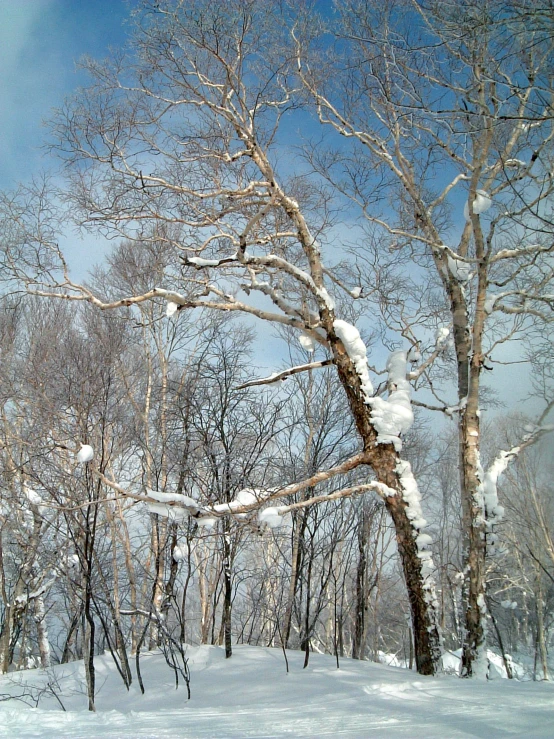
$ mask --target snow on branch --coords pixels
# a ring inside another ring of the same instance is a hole
[[[396,495],[396,491],[383,483],[377,481],[373,481],[369,483],[365,483],[346,488],[330,493],[312,497],[306,500],[278,508],[280,515],[294,510],[306,508],[313,505],[339,499],[346,497],[350,497],[371,491],[375,492],[382,498]]]
[[[407,460],[398,459],[396,466],[396,472],[399,479],[402,492],[402,497],[407,506],[406,513],[412,528],[412,533],[417,549],[417,556],[421,563],[421,573],[423,581],[424,598],[430,609],[438,612],[439,606],[435,588],[433,575],[435,568],[432,552],[432,537],[423,531],[427,526],[427,522],[423,515],[421,505],[421,495],[410,464]]]
[[[108,310],[135,305],[157,298],[163,298],[168,304],[172,304],[169,312],[172,316],[176,311],[185,308],[202,308],[228,312],[236,311],[248,314],[263,320],[293,327],[302,330],[306,329],[304,322],[294,317],[275,313],[256,308],[245,303],[211,285],[206,286],[203,296],[188,297],[174,291],[156,287],[142,294],[127,297],[111,302],[104,302],[83,286],[73,283],[65,285],[60,285],[59,289],[66,289],[66,292],[56,292],[52,290],[37,290],[29,288],[27,293],[41,297],[55,298],[70,301],[76,301],[87,302],[102,310]],[[210,292],[222,299],[220,302],[203,298]]]
[[[370,380],[366,348],[356,327],[345,321],[336,319],[333,324],[334,331],[342,343],[359,377],[364,401],[371,409],[371,422],[377,433],[377,443],[392,443],[397,451],[401,450],[400,435],[409,429],[413,422],[413,413],[411,401],[411,389],[409,381],[413,377],[407,372],[408,354],[404,351],[394,351],[389,357],[387,365],[389,395],[386,400],[375,394]],[[437,331],[435,352],[421,370],[422,373],[443,349],[450,333],[449,328],[441,327]]]
[[[466,181],[470,179],[468,175],[460,173],[447,185],[439,195],[428,207],[428,212],[431,213],[436,207],[442,203],[453,188],[461,181]]]
[[[370,398],[367,403],[371,408],[371,421],[378,434],[377,443],[392,443],[399,453],[402,447],[400,435],[411,427],[414,419],[411,401],[411,388],[407,378],[407,352],[398,350],[390,354],[387,364],[389,394],[387,400],[377,396]]]
[[[416,368],[407,373],[407,379],[411,380],[415,380],[419,378],[436,360],[444,351],[447,346],[450,335],[450,330],[446,327],[439,327],[436,333],[434,350],[424,362]]]
[[[266,385],[274,383],[282,380],[286,380],[289,376],[313,369],[319,368],[333,364],[334,359],[328,359],[295,366],[273,374],[265,378],[250,381],[240,385],[234,389],[239,390],[255,386]]]
[[[179,521],[189,516],[195,519],[199,525],[213,526],[217,518],[229,515],[240,517],[260,508],[262,504],[297,493],[339,475],[344,474],[367,462],[367,454],[362,452],[351,457],[335,467],[320,471],[308,478],[281,488],[265,490],[244,490],[238,492],[233,502],[213,505],[204,505],[189,496],[173,493],[166,493],[148,490],[146,494],[132,493],[97,471],[93,473],[109,487],[121,495],[147,504],[150,512]],[[371,484],[368,489],[376,490],[382,495],[393,495],[395,491],[380,483]],[[322,499],[315,502],[322,502],[333,499],[326,496],[318,496]]]
[[[511,249],[504,249],[499,251],[496,255],[492,256],[489,260],[491,264],[501,260],[519,258],[524,255],[530,255],[540,253],[546,253],[554,251],[554,245],[546,246],[539,244],[533,244],[522,247]]]
[[[148,496],[153,502],[148,502],[148,508],[150,513],[154,513],[175,520],[183,520],[190,516],[197,517],[201,514],[202,508],[195,499],[185,495],[174,493],[167,493],[150,490],[147,490]]]
[[[553,319],[553,315],[549,315],[536,308],[532,307],[532,303],[537,303],[542,304],[547,308],[554,309],[554,294],[534,294],[524,290],[510,290],[497,293],[492,293],[486,298],[484,309],[487,314],[494,312],[502,312],[506,314],[523,314],[534,315],[549,323]],[[505,298],[515,298],[521,302],[517,305],[508,305],[502,302]]]
[[[341,341],[349,357],[352,362],[360,380],[362,392],[366,403],[368,403],[372,396],[374,391],[369,375],[369,370],[366,347],[361,337],[357,328],[353,325],[343,320],[337,319],[333,323],[333,327],[337,336]]]
[[[54,585],[56,581],[56,577],[52,577],[52,578],[48,580],[41,583],[38,588],[31,592],[23,593],[15,597],[15,603],[20,607],[26,604],[31,601],[39,598],[45,594]]]
[[[430,411],[441,412],[447,416],[451,418],[454,414],[464,410],[467,400],[464,398],[462,403],[456,405],[450,406],[445,405],[441,406],[433,405],[422,401],[414,400],[411,401],[413,406],[420,407]]]
[[[554,321],[554,314],[547,314],[535,308],[530,307],[526,301],[522,305],[516,306],[510,306],[500,303],[499,304],[495,299],[489,312],[496,311],[501,312],[507,315],[530,315],[535,316],[547,323]]]
[[[504,514],[504,508],[499,503],[497,486],[499,478],[506,470],[510,462],[517,458],[522,451],[533,444],[544,434],[554,431],[554,425],[540,425],[554,404],[550,403],[541,416],[539,424],[531,424],[525,427],[525,434],[520,443],[508,450],[501,450],[487,469],[482,474],[482,481],[479,487],[479,492],[482,497],[482,503],[487,531],[487,554],[491,555],[495,553],[496,538],[494,527],[502,521]]]
[[[187,265],[193,266],[198,269],[209,267],[217,267],[224,264],[232,263],[238,261],[235,255],[219,259],[206,259],[198,256],[188,257],[183,261]]]

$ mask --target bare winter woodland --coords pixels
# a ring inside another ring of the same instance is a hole
[[[162,646],[170,663],[186,677],[185,643],[223,643],[229,657],[235,642],[281,646],[320,651],[367,660],[392,651],[425,675],[440,671],[442,649],[462,649],[461,675],[485,678],[487,643],[503,655],[510,675],[512,652],[531,654],[536,678],[547,679],[554,610],[554,509],[548,448],[553,396],[553,130],[554,8],[551,0],[341,0],[337,3],[145,0],[135,3],[128,47],[106,61],[82,60],[91,80],[52,117],[48,141],[61,166],[55,171],[0,197],[0,237],[4,282],[1,306],[0,671],[85,657],[90,707],[94,709],[94,653],[110,650],[126,685],[142,650]],[[114,240],[111,255],[83,285],[73,280],[57,242],[75,227]],[[511,360],[525,363],[535,417],[511,407],[511,389],[495,380]],[[282,357],[269,376],[256,368],[279,350]]]

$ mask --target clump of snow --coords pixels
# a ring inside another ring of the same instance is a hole
[[[270,490],[254,489],[243,489],[238,492],[233,500],[227,503],[220,503],[212,506],[212,511],[219,513],[234,512],[238,509],[248,506],[254,506],[258,504],[268,496],[271,492]],[[235,513],[236,518],[245,518],[247,514],[243,513]]]
[[[196,514],[199,510],[197,501],[189,496],[175,493],[167,493],[150,490],[148,490],[148,496],[158,502],[155,503],[149,502],[148,507],[149,512],[168,518],[174,521],[181,521],[186,520],[191,513]]]
[[[89,445],[85,444],[85,445],[81,444],[81,448],[77,454],[77,461],[81,464],[85,464],[89,462],[93,459],[94,455],[93,448]]]
[[[427,526],[427,522],[423,515],[421,507],[421,496],[409,462],[405,460],[399,460],[397,464],[396,469],[401,484],[403,497],[408,506],[406,513],[411,522],[412,526],[417,530],[416,536],[425,536],[419,532]],[[431,542],[431,537],[421,539],[422,548],[428,548]]]
[[[173,549],[172,556],[174,561],[178,562],[183,561],[187,558],[188,554],[186,547],[177,545]]]
[[[219,266],[221,260],[213,259],[207,259],[200,257],[190,257],[187,261],[192,264],[198,267],[208,267],[212,266],[214,267]]]
[[[429,549],[432,544],[432,538],[429,534],[421,533],[416,537],[416,542],[419,550],[423,551]]]
[[[351,296],[355,299],[361,298],[360,297],[362,293],[362,286],[355,286],[350,292]]]
[[[343,344],[348,355],[351,360],[360,379],[363,395],[366,403],[369,402],[373,394],[373,386],[369,377],[369,372],[366,347],[356,327],[349,323],[340,319],[336,319],[333,324],[334,331]]]
[[[452,275],[459,283],[467,283],[471,277],[471,265],[461,259],[452,257],[448,254],[447,261],[449,270]]]
[[[435,340],[437,348],[444,345],[450,334],[450,328],[443,326],[438,328],[435,334]]]
[[[334,311],[335,307],[335,301],[328,292],[325,287],[320,287],[315,289],[318,296],[322,299],[326,306],[329,311]]]
[[[490,294],[486,299],[485,301],[484,308],[485,313],[488,315],[492,313],[494,308],[494,305],[496,301],[499,296],[495,294]]]
[[[41,496],[34,490],[27,485],[27,483],[23,483],[23,491],[25,495],[31,506],[35,506],[38,511],[39,515],[43,517],[47,510],[47,508],[43,504],[43,500]],[[33,519],[33,526],[34,524],[34,520],[32,514],[30,519]]]
[[[299,337],[299,341],[302,347],[307,351],[311,353],[315,352],[315,342],[313,338],[308,334],[302,333]]]
[[[413,364],[417,363],[417,362],[421,361],[422,356],[420,351],[414,347],[413,347],[409,350],[408,355],[408,361]]]
[[[238,505],[243,506],[247,506],[256,504],[260,499],[261,495],[260,491],[253,489],[244,489],[239,491],[236,495],[234,499]]]
[[[291,523],[291,519],[290,514],[282,514],[280,508],[276,507],[268,507],[258,512],[258,521],[261,526],[266,526],[271,529],[276,529],[289,527]]]
[[[526,162],[520,159],[516,158],[510,158],[505,161],[504,165],[508,168],[517,169],[521,167],[525,167],[526,166]]]
[[[517,602],[513,601],[510,599],[501,602],[501,607],[508,610],[513,610],[517,609],[518,605]]]
[[[212,530],[216,526],[217,520],[215,517],[204,516],[202,517],[198,517],[196,520],[197,525],[201,528],[204,528],[208,530]]]
[[[32,489],[24,482],[23,489],[24,493],[28,500],[31,505],[41,506],[42,502],[42,498],[37,492]]]
[[[508,452],[502,450],[483,475],[480,490],[482,497],[488,534],[487,541],[487,553],[491,555],[495,553],[495,545],[496,541],[493,532],[493,528],[503,519],[504,513],[504,507],[499,504],[497,489],[497,485],[500,475],[504,472],[512,458],[518,454],[520,448],[516,447]]]
[[[262,491],[254,489],[243,489],[237,493],[234,500],[230,502],[230,507],[235,508],[233,507],[252,506],[258,504],[265,495]],[[235,514],[239,518],[245,518],[247,514]]]
[[[169,301],[167,302],[166,311],[166,316],[169,317],[173,316],[177,311],[179,307],[179,305],[173,301]]]
[[[158,515],[176,521],[183,521],[188,515],[184,509],[171,507],[156,503],[148,503],[147,505],[149,513]]]
[[[411,387],[406,377],[407,371],[407,355],[405,351],[398,350],[390,354],[387,364],[389,392],[387,401],[377,396],[369,399],[368,402],[371,407],[371,421],[378,434],[378,443],[392,443],[397,451],[401,450],[400,434],[408,430],[412,425],[414,418],[411,403]]]
[[[475,199],[473,202],[473,214],[480,214],[485,212],[492,206],[492,201],[488,193],[483,190],[477,190]],[[466,202],[464,208],[464,216],[467,221],[470,221],[469,208],[469,202]]]

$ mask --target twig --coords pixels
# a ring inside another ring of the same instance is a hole
[[[335,362],[332,358],[324,360],[296,366],[289,368],[278,373],[275,373],[268,377],[250,381],[241,385],[234,389],[239,390],[254,386],[270,384],[286,379],[289,376],[302,372],[331,365]]]

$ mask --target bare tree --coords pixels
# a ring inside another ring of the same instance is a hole
[[[45,224],[39,235],[29,220],[25,199],[43,202],[44,188],[9,202],[11,221],[7,257],[17,276],[25,279],[26,268],[38,255],[49,264],[36,283],[26,283],[33,292],[86,301],[103,308],[137,304],[157,297],[167,300],[171,310],[202,308],[226,312],[237,311],[301,331],[330,355],[344,389],[361,442],[361,451],[336,471],[321,471],[323,478],[363,465],[370,466],[378,480],[367,487],[380,493],[395,524],[398,545],[411,602],[418,669],[433,674],[440,658],[440,639],[436,623],[428,539],[419,535],[423,524],[416,485],[408,464],[400,458],[400,433],[410,421],[405,353],[396,354],[388,401],[372,394],[365,350],[357,328],[336,316],[344,313],[329,293],[333,280],[323,262],[319,240],[331,223],[328,192],[316,186],[305,188],[299,179],[279,178],[273,163],[273,145],[282,116],[297,105],[286,24],[273,3],[261,8],[243,1],[214,7],[201,3],[186,7],[172,3],[143,3],[136,18],[135,59],[119,58],[107,64],[86,63],[94,81],[87,93],[68,104],[52,130],[59,150],[65,152],[70,186],[64,198],[82,226],[96,226],[109,233],[135,237],[139,226],[140,239],[162,239],[175,250],[174,270],[187,288],[183,293],[160,286],[113,301],[104,301],[88,287],[71,282],[54,239],[52,213],[42,209]],[[252,296],[266,296],[274,306],[271,311],[240,299],[235,292],[241,286]],[[49,277],[58,263],[64,275],[54,291]],[[360,487],[340,493],[346,496],[365,489]],[[359,293],[345,290],[346,300]]]
[[[467,572],[466,635],[463,660],[465,674],[483,673],[485,640],[485,559],[487,540],[497,517],[493,492],[500,466],[484,473],[479,462],[479,399],[483,373],[493,366],[498,348],[536,322],[551,319],[551,159],[552,117],[547,75],[552,61],[552,33],[539,0],[523,16],[518,4],[464,3],[394,3],[344,2],[338,8],[338,55],[325,48],[325,20],[279,3],[237,0],[224,4],[143,1],[136,10],[131,49],[106,63],[83,62],[93,81],[61,110],[52,128],[54,147],[64,159],[67,185],[60,197],[79,226],[128,239],[142,250],[148,242],[163,243],[172,257],[159,280],[114,298],[71,280],[55,238],[60,219],[41,182],[3,199],[5,263],[31,292],[111,309],[162,300],[170,316],[197,309],[244,314],[300,333],[302,344],[318,349],[314,361],[279,374],[279,378],[332,363],[345,393],[361,450],[342,463],[266,495],[265,502],[308,488],[315,494],[286,508],[296,511],[329,497],[316,494],[314,485],[366,466],[376,479],[333,491],[334,499],[372,490],[380,495],[393,522],[410,601],[417,669],[429,675],[439,668],[440,644],[430,547],[411,465],[401,457],[401,437],[411,423],[410,384],[427,385],[439,400],[435,406],[458,418],[462,500]],[[340,144],[312,149],[308,165],[281,163],[283,122],[300,107],[312,107],[326,131],[340,135]],[[352,302],[365,296],[372,319],[379,310],[381,336],[394,350],[387,364],[388,380],[375,391],[370,381],[366,347],[353,322]],[[337,253],[336,212],[346,199],[357,206],[370,236],[345,265]],[[449,403],[434,385],[434,365],[442,359],[456,369],[457,397]],[[214,514],[208,499],[199,511],[188,501],[173,499],[200,518]],[[397,348],[401,338],[415,347],[411,355]],[[465,221],[455,216],[467,200]],[[232,510],[249,513],[259,502]]]
[[[374,245],[370,261],[359,251],[359,259],[368,265],[367,284],[373,286],[389,330],[393,329],[417,346],[428,340],[422,328],[451,326],[458,393],[455,402],[445,402],[435,386],[435,406],[458,416],[460,466],[467,591],[463,664],[464,674],[485,674],[485,562],[487,538],[496,516],[487,503],[483,471],[479,459],[479,405],[483,374],[493,369],[502,345],[529,330],[535,324],[552,320],[551,209],[552,108],[548,77],[552,62],[552,27],[542,2],[532,3],[523,15],[518,3],[446,2],[369,3],[354,1],[340,5],[341,53],[331,61],[333,70],[311,58],[301,34],[297,33],[299,73],[316,106],[320,121],[353,143],[331,152],[313,148],[309,159],[323,177],[334,184],[362,209]],[[456,206],[461,210],[465,199],[465,223],[457,228]],[[462,197],[455,196],[463,183],[468,188]],[[425,271],[427,283],[421,284],[420,269]]]

